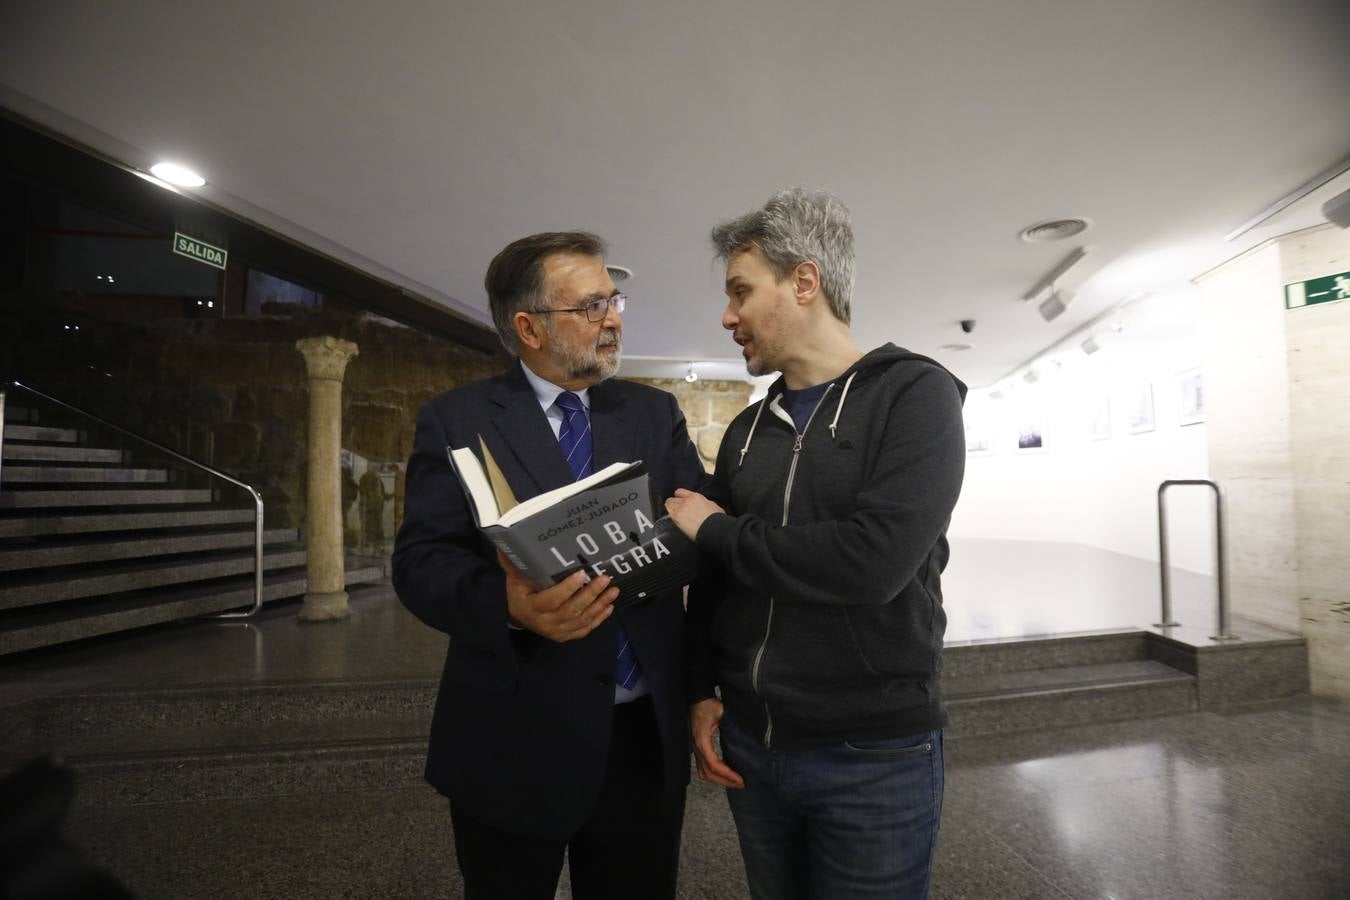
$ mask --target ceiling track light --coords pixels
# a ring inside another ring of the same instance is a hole
[[[1225,241],[1230,242],[1250,231],[1331,181],[1350,170],[1350,156],[1317,175],[1285,196],[1279,199],[1225,236]]]
[[[1057,289],[1053,289],[1049,297],[1040,303],[1038,310],[1043,319],[1048,322],[1053,320],[1065,312],[1075,299],[1075,295],[1071,292]]]
[[[1022,300],[1030,302],[1052,287],[1070,270],[1087,255],[1089,248],[1085,246],[1080,246],[1072,251],[1040,279],[1032,288],[1022,295]]]

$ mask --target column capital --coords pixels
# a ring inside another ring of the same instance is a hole
[[[330,380],[339,382],[343,380],[348,362],[360,352],[355,343],[331,336],[326,335],[299,339],[296,343],[296,348],[304,357],[307,368],[307,375],[310,380]]]

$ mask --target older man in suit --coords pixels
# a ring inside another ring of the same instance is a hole
[[[477,447],[480,435],[520,500],[563,485],[616,461],[644,460],[658,504],[677,489],[701,486],[705,475],[673,395],[611,378],[619,368],[625,296],[617,290],[603,263],[604,242],[587,232],[537,234],[509,244],[490,264],[485,282],[496,329],[516,360],[504,374],[448,391],[422,407],[407,472],[405,517],[393,556],[393,582],[403,603],[423,622],[451,636],[431,729],[426,779],[449,799],[457,856],[469,898],[553,898],[566,850],[574,897],[673,898],[689,764],[687,710],[683,691],[682,604],[679,590],[616,610],[617,588],[579,573],[550,588],[536,591],[481,536],[446,457],[447,447]]]

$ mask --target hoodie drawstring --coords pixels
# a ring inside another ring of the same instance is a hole
[[[837,426],[849,388],[854,378],[858,374],[856,369],[849,377],[845,384],[833,419],[829,426],[832,441],[834,440]]]
[[[766,396],[760,403],[744,444],[740,451],[740,453],[737,469],[742,466],[751,441],[759,420],[764,408],[767,404],[769,398]]]

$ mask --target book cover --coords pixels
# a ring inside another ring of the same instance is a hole
[[[667,516],[654,516],[647,470],[641,461],[613,464],[586,478],[517,503],[489,450],[480,438],[481,461],[471,448],[447,448],[450,462],[460,481],[480,531],[539,589],[554,584],[582,567],[593,575],[608,574],[620,591],[616,606],[638,603],[656,593],[688,584],[698,573],[700,553]]]

